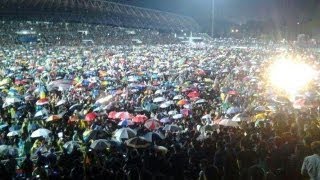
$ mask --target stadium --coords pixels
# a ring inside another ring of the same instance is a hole
[[[320,127],[319,51],[318,44],[320,4],[316,1],[284,0],[279,1],[231,0],[176,1],[112,0],[0,0],[0,180],[37,179],[62,179],[169,180],[283,180],[319,179]]]

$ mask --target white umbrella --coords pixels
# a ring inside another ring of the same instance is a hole
[[[183,118],[183,114],[176,114],[171,117],[174,119],[179,119]]]
[[[244,116],[244,115],[240,113],[236,115],[232,118],[232,121],[236,122],[245,121],[249,120],[250,118],[248,116]]]
[[[166,91],[163,91],[165,90],[159,89],[157,91],[156,90],[154,94],[162,94],[162,93]]]
[[[169,111],[168,114],[169,115],[174,115],[178,113],[176,110],[171,110],[173,111]]]
[[[230,107],[226,112],[226,114],[236,114],[240,112],[241,111],[239,107]]]
[[[110,102],[111,99],[112,101],[113,96],[112,95],[108,95],[108,96],[101,98],[96,101],[96,104],[105,104]]]
[[[165,98],[163,97],[158,97],[154,99],[154,100],[152,101],[156,103],[165,101]]]
[[[128,128],[123,128],[116,130],[114,134],[114,137],[118,140],[125,139],[129,139],[136,136],[136,131],[132,130],[134,129]]]
[[[19,135],[19,131],[12,131],[8,133],[7,136],[10,137]]]
[[[237,122],[233,121],[230,119],[224,119],[220,121],[219,124],[220,125],[230,127],[239,127],[239,124]]]
[[[62,99],[58,101],[56,105],[56,107],[66,103],[66,100]]]
[[[49,136],[48,135],[52,132],[49,130],[44,128],[40,128],[38,129],[31,134],[31,136],[32,138],[43,137],[45,138]]]
[[[173,97],[173,100],[180,100],[184,98],[182,95],[177,95]]]
[[[38,117],[46,115],[48,115],[48,113],[47,109],[43,108],[43,109],[37,112],[36,113],[34,117]]]
[[[184,108],[188,109],[192,109],[192,104],[187,104],[183,105]]]
[[[207,100],[203,99],[200,99],[195,102],[196,104],[200,104],[207,103]]]
[[[159,105],[161,106],[158,107],[162,108],[166,108],[175,103],[172,101],[167,101],[165,102]]]

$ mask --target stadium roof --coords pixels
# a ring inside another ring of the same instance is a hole
[[[31,20],[37,19],[49,21],[70,21],[75,22],[96,23],[117,26],[154,29],[174,31],[178,31],[182,30],[189,31],[199,31],[199,26],[192,18],[171,13],[138,7],[102,0],[13,0],[0,0],[0,17],[7,17]]]

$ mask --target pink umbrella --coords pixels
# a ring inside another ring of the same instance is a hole
[[[115,115],[118,113],[115,111],[111,111],[110,113],[109,111],[108,118],[113,119],[115,119]]]
[[[148,119],[145,115],[141,115],[139,114],[135,116],[132,120],[134,122],[139,123],[143,123]]]
[[[119,112],[115,114],[115,118],[118,119],[124,120],[125,119],[132,119],[133,116],[131,114],[127,112]]]
[[[200,96],[199,92],[197,91],[193,91],[187,94],[189,95],[186,95],[190,98],[195,98]]]
[[[160,128],[161,126],[160,122],[154,119],[150,119],[146,121],[144,125],[147,129],[152,130],[154,130]]]
[[[93,112],[90,112],[92,113],[88,113],[85,117],[85,120],[89,122],[93,121],[97,116],[97,114]]]

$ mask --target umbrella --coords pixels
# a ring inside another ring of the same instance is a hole
[[[214,126],[208,125],[204,125],[206,126],[202,126],[200,129],[200,132],[203,133],[209,131],[213,131],[219,128],[217,125],[212,125]]]
[[[125,141],[125,144],[130,147],[135,148],[148,148],[146,147],[150,146],[149,142],[144,139],[144,138],[139,137],[135,137],[130,139],[129,139]]]
[[[177,95],[173,97],[173,100],[180,100],[184,98],[182,95]]]
[[[59,106],[66,103],[66,100],[62,99],[58,101],[56,105],[57,106]]]
[[[34,117],[38,117],[46,115],[48,115],[48,113],[47,109],[43,108],[43,109],[37,112],[36,113]]]
[[[161,106],[158,107],[163,108],[167,108],[172,104],[168,101],[166,102],[165,102],[159,105]]]
[[[196,104],[200,104],[207,103],[207,100],[203,99],[200,99],[195,102]]]
[[[125,119],[132,119],[133,116],[131,114],[127,112],[119,112],[115,114],[115,118],[118,119],[124,120]]]
[[[40,105],[38,106],[49,104],[49,100],[46,98],[42,99],[39,99],[36,103],[36,105]]]
[[[183,114],[176,114],[171,117],[174,119],[180,119],[184,117]]]
[[[0,156],[3,157],[10,155],[14,156],[18,155],[18,150],[15,148],[11,146],[7,145],[0,145]]]
[[[144,115],[139,115],[139,114],[135,116],[132,120],[133,122],[138,123],[144,123],[148,118]]]
[[[115,115],[118,113],[115,111],[111,111],[110,113],[109,111],[108,118],[113,119],[115,119]]]
[[[172,120],[168,117],[165,117],[159,120],[161,121],[159,122],[164,123],[170,123],[171,121]]]
[[[190,98],[195,98],[200,96],[199,92],[197,91],[193,91],[187,94],[189,95],[186,95]]]
[[[0,130],[4,129],[4,128],[8,127],[8,124],[3,124],[1,125],[0,126]]]
[[[62,118],[62,116],[58,115],[53,115],[49,116],[46,120],[47,122],[52,121],[56,121]]]
[[[91,145],[90,146],[91,149],[98,150],[104,150],[109,147],[111,146],[111,145],[108,140],[104,139],[98,139],[94,141],[93,141]]]
[[[224,119],[220,121],[219,124],[220,125],[230,127],[239,127],[239,124],[237,122],[233,121],[230,119]]]
[[[156,103],[162,102],[166,100],[164,97],[158,97],[154,99],[153,102]]]
[[[85,121],[91,122],[92,121],[97,117],[97,114],[94,112],[90,112],[92,113],[88,113],[85,117]]]
[[[247,116],[241,113],[240,113],[236,115],[232,118],[232,121],[237,122],[246,121],[250,119],[249,116]]]
[[[158,132],[149,132],[143,136],[146,141],[151,142],[152,142],[157,139],[161,139],[161,140],[165,139],[165,137],[162,133]]]
[[[136,131],[133,130],[129,128],[122,128],[117,130],[116,130],[114,134],[114,137],[118,140],[124,139],[128,139],[136,136]]]
[[[77,109],[78,110],[79,110],[84,106],[81,104],[76,104],[72,105],[69,109],[71,111],[73,111]]]
[[[22,99],[20,99],[16,97],[7,97],[4,102],[5,103],[10,105],[11,104],[17,103],[22,101],[20,100]]]
[[[112,95],[108,95],[108,96],[101,98],[96,101],[96,104],[106,104],[110,102],[112,100],[113,96]]]
[[[177,102],[177,105],[182,106],[189,103],[188,102],[188,101],[184,99],[180,100]]]
[[[156,90],[154,94],[157,94],[155,95],[160,94],[161,94],[165,92],[165,91],[161,89],[157,89],[159,90]]]
[[[142,108],[145,110],[150,112],[157,109],[158,107],[156,104],[152,103],[148,103]]]
[[[66,142],[63,146],[63,148],[67,150],[68,154],[71,154],[74,150],[75,149],[80,147],[80,145],[75,141],[70,141]]]
[[[50,130],[44,128],[40,128],[38,129],[31,134],[32,139],[33,138],[42,137],[47,138],[48,136],[51,132]]]
[[[83,133],[83,139],[86,141],[100,139],[106,139],[110,137],[110,134],[107,132],[103,130],[93,130],[91,131],[87,131]]]
[[[231,107],[226,111],[226,114],[232,115],[230,114],[236,114],[240,112],[241,111],[239,107]]]
[[[49,83],[48,86],[47,85],[49,91],[53,90],[54,89],[58,89],[62,91],[68,90],[71,86],[73,81],[72,80],[60,79],[58,80],[56,80]]]
[[[146,128],[150,130],[154,130],[160,128],[161,126],[160,122],[154,119],[149,119],[151,120],[147,120],[144,125]]]
[[[174,110],[170,111],[169,110],[168,115],[174,115],[178,113],[178,111]]]
[[[117,124],[120,126],[129,126],[135,124],[130,120],[126,119],[121,121]]]
[[[19,135],[19,131],[12,131],[7,134],[8,137],[17,136]]]
[[[159,152],[161,152],[165,154],[169,151],[168,150],[166,147],[162,146],[154,146],[154,149]]]
[[[168,131],[175,132],[183,130],[178,126],[173,124],[169,125],[166,125],[163,129],[163,130]]]
[[[209,114],[207,114],[203,116],[202,115],[201,119],[211,119],[211,115]]]

